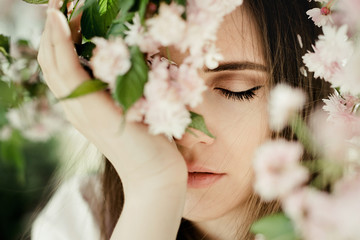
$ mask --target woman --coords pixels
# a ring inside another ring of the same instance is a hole
[[[305,12],[313,5],[307,1],[291,0],[248,0],[225,18],[218,32],[217,46],[225,58],[215,70],[204,69],[199,72],[208,86],[202,104],[192,110],[203,115],[210,132],[217,137],[213,138],[195,130],[195,135],[187,133],[179,140],[171,143],[163,136],[153,136],[148,134],[146,126],[134,123],[127,123],[123,133],[117,133],[122,117],[121,112],[106,92],[99,92],[73,100],[64,101],[63,105],[68,119],[87,139],[96,145],[106,158],[106,166],[101,180],[102,188],[100,194],[102,202],[85,201],[97,221],[94,225],[105,239],[253,239],[248,227],[254,220],[266,214],[280,210],[277,203],[264,203],[252,191],[253,172],[251,168],[254,151],[265,140],[276,136],[268,129],[267,98],[269,91],[276,83],[283,82],[304,89],[308,94],[308,105],[304,111],[304,117],[329,93],[329,87],[313,80],[310,74],[306,77],[299,72],[303,65],[301,58],[311,46],[319,31],[307,18]],[[40,48],[39,61],[48,85],[57,97],[65,96],[81,83],[89,78],[87,72],[83,70],[73,49],[70,31],[65,20],[54,7],[58,5],[58,0],[52,0]],[[70,238],[83,231],[75,227],[66,233],[63,229],[70,228],[53,224],[51,228],[58,231],[60,235]],[[39,236],[39,222],[44,222],[49,211],[45,209],[34,228],[34,240]],[[184,56],[172,48],[170,55],[175,63],[180,64]],[[50,205],[55,205],[67,200],[58,194]],[[289,139],[294,138],[288,129],[279,134]],[[66,214],[59,213],[58,219],[66,219]],[[91,225],[82,225],[86,230]],[[84,197],[91,199],[91,194]],[[78,224],[75,219],[68,219]]]

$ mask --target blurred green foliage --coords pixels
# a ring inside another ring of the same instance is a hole
[[[12,164],[0,158],[0,204],[1,208],[0,221],[0,240],[30,239],[29,236],[24,235],[30,228],[32,218],[36,212],[40,202],[46,203],[50,195],[51,187],[50,180],[58,163],[58,158],[56,152],[57,141],[54,139],[44,143],[35,143],[26,141],[21,149],[25,157],[24,181],[19,180],[18,175],[18,169]]]

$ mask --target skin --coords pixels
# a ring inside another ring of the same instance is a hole
[[[251,69],[213,72],[204,69],[199,72],[208,86],[203,103],[191,110],[201,114],[205,117],[207,126],[217,138],[213,139],[196,130],[197,137],[186,133],[183,138],[171,144],[164,136],[153,136],[148,133],[145,125],[133,123],[127,123],[125,130],[119,135],[119,124],[122,119],[122,113],[105,92],[99,92],[79,98],[62,102],[65,113],[69,121],[111,161],[123,182],[125,197],[125,202],[122,214],[115,228],[111,239],[175,239],[182,216],[195,222],[198,227],[214,239],[234,239],[235,230],[241,222],[244,202],[251,192],[252,173],[251,168],[251,161],[255,148],[268,137],[266,108],[267,76],[264,71]],[[89,77],[80,65],[73,47],[71,32],[66,23],[65,18],[56,10],[59,0],[50,0],[47,22],[42,38],[38,59],[48,85],[57,98],[65,96]],[[240,8],[226,18],[219,31],[217,45],[224,57],[224,63],[245,61],[265,65],[257,33],[245,11]],[[187,165],[203,166],[226,175],[209,188],[192,189],[187,187]],[[247,90],[258,86],[262,87],[255,92],[254,98],[247,100],[227,99],[216,87],[236,92]],[[184,56],[172,50],[171,55],[175,62],[180,63]]]
[[[236,222],[241,223],[241,217],[244,210],[244,204],[251,192],[252,186],[252,161],[254,150],[270,135],[267,126],[267,75],[265,71],[249,69],[239,70],[207,71],[203,69],[200,74],[208,86],[208,90],[204,94],[203,104],[192,110],[203,115],[210,130],[217,138],[213,139],[203,134],[198,137],[187,133],[181,140],[177,141],[178,147],[188,164],[210,168],[216,172],[225,173],[225,177],[208,188],[191,188],[187,190],[184,212],[184,217],[195,222],[200,229],[217,239],[234,239],[234,231],[237,227],[228,223]],[[220,65],[231,62],[250,62],[266,66],[262,51],[258,33],[246,11],[241,7],[226,17],[219,30],[218,35],[217,46],[224,58]],[[247,90],[261,85],[259,90],[255,91],[256,95],[252,100],[235,100],[224,97],[216,88],[222,88],[235,92]],[[171,54],[175,62],[182,60],[182,55],[175,52]],[[222,230],[219,226],[225,226]]]

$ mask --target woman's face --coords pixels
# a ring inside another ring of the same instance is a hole
[[[217,138],[213,139],[196,131],[197,137],[187,132],[177,143],[179,149],[185,159],[189,169],[198,169],[202,167],[222,175],[218,180],[210,184],[201,184],[201,180],[192,184],[188,184],[188,188],[184,213],[184,218],[197,222],[220,218],[237,210],[243,206],[252,189],[252,158],[255,150],[269,135],[267,124],[267,103],[266,92],[268,92],[266,67],[258,32],[248,14],[240,7],[225,18],[218,32],[217,46],[224,58],[217,69],[213,70],[201,69],[200,74],[209,88],[203,93],[203,103],[191,110],[204,116],[208,129]],[[184,56],[172,50],[171,57],[173,61],[180,64]],[[244,92],[237,95],[231,92]]]

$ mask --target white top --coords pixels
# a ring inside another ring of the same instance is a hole
[[[89,205],[93,199],[91,195],[86,196],[86,193],[89,189],[89,184],[83,184],[89,182],[89,180],[96,180],[90,182],[94,183],[91,192],[94,193],[94,189],[99,194],[101,190],[99,182],[96,177],[83,178],[85,177],[75,177],[63,184],[57,191],[46,206],[39,215],[35,221],[32,228],[31,239],[34,240],[79,240],[83,239],[90,240],[100,240],[100,228]]]

